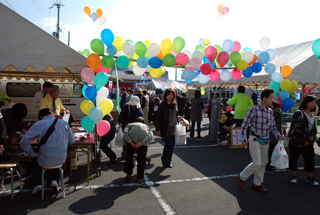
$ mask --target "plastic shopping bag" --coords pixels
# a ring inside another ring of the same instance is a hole
[[[123,146],[124,144],[124,134],[122,128],[120,128],[115,140],[116,145],[119,146]]]
[[[285,149],[283,142],[284,141],[279,141],[277,145],[275,147],[272,153],[271,160],[271,166],[275,166],[276,169],[284,169],[289,167],[288,164],[288,156]]]
[[[186,127],[182,125],[181,121],[179,124],[175,126],[175,145],[185,145],[186,143]]]

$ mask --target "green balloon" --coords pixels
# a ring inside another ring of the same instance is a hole
[[[163,59],[163,65],[167,67],[171,67],[175,65],[176,61],[176,58],[173,54],[169,53],[170,54],[166,54]]]
[[[199,50],[203,52],[203,53],[205,57],[205,51],[206,49],[204,45],[199,44],[199,45],[196,46],[195,50]]]
[[[84,55],[84,52],[82,51],[77,51],[82,55]]]
[[[237,65],[237,64],[241,59],[241,54],[237,51],[233,51],[230,55],[230,62],[231,60],[232,64]]]
[[[93,39],[91,42],[91,49],[96,53],[100,55],[103,55],[104,53],[104,46],[103,42],[99,39]]]
[[[130,42],[134,44],[134,42],[132,40],[128,39],[124,41],[126,42]]]
[[[90,51],[87,49],[84,50],[84,55],[88,57],[90,55]]]
[[[223,51],[223,48],[222,47],[218,45],[214,45],[217,49],[218,53],[217,55],[218,57],[219,53]]]
[[[147,46],[144,42],[140,41],[136,43],[135,46],[135,51],[137,55],[141,57],[141,56],[145,56],[147,52]]]
[[[174,48],[177,52],[178,53],[180,53],[185,46],[185,40],[181,37],[177,37],[173,40]]]
[[[121,55],[123,56],[118,57],[116,61],[117,66],[121,69],[124,69],[128,67],[130,63],[130,62],[129,58],[127,56]]]
[[[112,68],[114,66],[115,62],[113,57],[109,55],[106,55],[108,56],[104,56],[101,60],[101,63],[103,67],[108,68]]]

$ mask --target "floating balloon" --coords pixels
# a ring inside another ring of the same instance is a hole
[[[114,66],[115,62],[113,57],[109,55],[106,55],[108,56],[104,56],[101,60],[101,63],[103,67],[108,68],[112,68]]]
[[[206,49],[204,45],[197,45],[195,49],[196,50],[200,50],[203,54],[204,56],[205,52]]]
[[[182,53],[177,54],[176,59],[176,65],[184,65],[188,63],[189,62],[189,58],[187,54],[182,52]]]
[[[183,70],[182,75],[181,73],[181,78],[186,80],[187,81],[191,81],[196,77],[198,76],[198,73],[193,70]]]
[[[253,54],[253,58],[251,62],[250,62],[247,64],[251,65],[256,62],[258,58],[256,54]]]
[[[149,40],[145,40],[144,42],[147,46],[147,49],[151,43]]]
[[[149,64],[149,59],[147,58],[148,57],[143,56],[139,57],[137,61],[137,65],[141,68],[146,68]]]
[[[221,77],[220,75],[221,80],[226,81],[226,82],[230,80],[232,77],[232,75],[230,71],[226,69],[223,69],[221,73]]]
[[[254,52],[253,51],[251,48],[247,47],[246,46],[243,50],[243,52],[248,51]]]
[[[283,66],[288,63],[288,58],[286,56],[282,55],[280,57],[279,55],[277,62],[276,63],[276,67],[280,67]]]
[[[291,85],[291,82],[287,79],[285,79],[281,81],[280,86],[281,90],[286,90],[290,89]]]
[[[254,56],[252,52],[250,51],[244,51],[242,55],[242,58],[241,59],[246,61],[248,64],[253,60]]]
[[[205,75],[209,75],[212,71],[212,67],[209,63],[205,63],[201,65],[200,69],[201,73]]]
[[[200,44],[204,45],[204,39],[202,38],[200,38],[199,41]]]
[[[81,78],[86,82],[91,85],[94,85],[94,79],[95,75],[93,71],[89,68],[85,67],[87,68],[82,69],[81,74]]]
[[[111,43],[115,46],[116,46],[118,52],[120,52],[122,49],[125,42],[124,41],[122,37],[118,36],[116,38],[115,36],[113,43]]]
[[[91,42],[90,46],[91,46],[92,51],[96,52],[97,54],[102,55],[104,54],[104,46],[103,42],[99,39],[93,39]]]
[[[274,81],[279,83],[280,85],[280,82],[284,79],[282,74],[277,72],[275,72],[271,75],[271,79]]]
[[[155,56],[159,54],[160,52],[160,47],[159,45],[155,43],[151,43],[148,48],[147,52],[147,56],[150,58]]]
[[[113,32],[109,29],[104,29],[101,33],[101,39],[106,46],[110,46],[112,44],[114,40],[114,36]]]
[[[158,57],[153,57],[149,59],[149,63],[150,67],[157,69],[161,67],[162,65],[162,60]]]
[[[285,65],[281,68],[281,72],[284,78],[286,78],[291,74],[292,70],[292,69],[289,65]]]
[[[204,55],[202,51],[200,50],[195,50],[192,55],[192,59],[197,58],[201,60],[203,59]]]
[[[108,121],[104,120],[103,120],[99,122],[97,126],[97,132],[100,137],[101,137],[107,134],[110,130],[110,123]]]
[[[215,59],[218,53],[218,49],[217,51],[216,47],[212,46],[208,46],[205,51],[205,55],[207,58],[211,63],[214,62]]]
[[[157,55],[155,56],[161,59],[162,61],[164,57],[164,56],[162,52],[160,51],[161,52]]]
[[[222,11],[223,13],[224,6],[220,5],[218,7],[218,11],[221,17]]]
[[[228,63],[229,59],[229,55],[226,51],[222,51],[218,56],[218,61],[220,65],[220,67],[222,67]]]
[[[176,88],[176,84],[173,80],[171,83],[171,89],[175,89]]]
[[[212,71],[209,76],[209,78],[213,81],[218,81],[220,78],[220,72],[217,70],[212,70]]]
[[[258,63],[254,63],[251,67],[251,68],[254,73],[258,73],[262,70],[262,66],[261,63],[257,62]]]
[[[96,103],[99,104],[100,104],[100,102],[108,97],[109,93],[109,92],[108,88],[104,87],[102,87],[98,90],[96,98]]]
[[[267,52],[263,52],[259,54],[258,58],[258,62],[262,64],[265,64],[269,61],[270,57],[269,53]]]
[[[98,55],[94,53],[92,54],[90,54],[87,59],[87,63],[90,68],[95,72],[97,71],[101,62],[99,55]]]
[[[229,8],[228,7],[224,7],[226,8],[223,8],[222,15],[224,15],[228,13],[229,12]]]
[[[172,51],[174,46],[171,40],[167,39],[166,39],[161,42],[160,49],[163,54],[164,55],[165,55],[171,52]]]
[[[270,56],[270,58],[268,62],[270,62],[275,59],[275,58],[277,54],[275,50],[273,49],[267,49],[266,52],[268,52]]]
[[[85,96],[85,91],[88,86],[92,86],[90,85],[84,85],[82,89],[82,93],[85,98],[87,98],[86,94]]]
[[[148,49],[146,44],[144,42],[140,41],[136,43],[135,46],[135,51],[137,54],[137,55],[141,57],[141,56],[145,56],[147,52],[147,48]]]
[[[228,39],[223,42],[223,46],[222,46],[224,51],[229,52],[233,49],[234,45],[234,42],[232,40]]]
[[[178,54],[176,50],[173,49],[170,53],[174,55],[175,56]]]
[[[98,16],[95,12],[91,14],[91,18],[93,21],[94,23],[98,18]]]
[[[91,11],[89,7],[87,6],[85,8],[84,6],[84,11],[90,18],[91,16]]]
[[[139,67],[136,63],[133,67],[133,72],[136,76],[140,76],[144,74],[145,72],[145,68],[143,68]]]
[[[263,50],[269,49],[268,48],[270,44],[270,39],[267,37],[262,37],[260,40],[260,45]]]
[[[230,55],[230,62],[231,60],[232,64],[237,65],[237,64],[241,59],[241,54],[237,51],[233,51]]]
[[[242,75],[242,74],[241,70],[237,69],[234,69],[231,73],[233,79],[236,80],[240,79]]]
[[[134,55],[135,51],[136,53],[136,48],[134,44],[130,42],[126,42],[126,44],[125,42],[122,48],[124,53],[130,57],[132,59]]]
[[[201,95],[204,95],[205,93],[205,91],[203,90],[201,90]]]
[[[204,56],[203,61],[203,63],[208,63],[213,67],[214,67],[215,69],[216,65],[214,60],[212,63],[208,60],[206,56]]]
[[[103,113],[101,109],[98,107],[94,107],[90,110],[89,115],[90,119],[96,124],[97,124],[101,121],[103,117]]]
[[[283,101],[288,98],[288,92],[285,90],[281,90],[279,93],[279,98]]]
[[[180,53],[185,46],[185,40],[181,37],[176,37],[173,41],[173,46],[174,50],[178,51],[176,52],[179,53]]]
[[[186,68],[188,69],[186,70],[195,70],[199,69],[202,64],[202,60],[201,60],[197,58],[192,58],[194,59],[191,59]]]
[[[150,71],[149,72],[152,77],[157,78],[161,77],[165,72],[162,67],[158,68],[150,68]]]
[[[234,46],[232,50],[230,51],[231,53],[235,51],[239,52],[241,49],[241,44],[239,42],[235,41],[234,42]]]
[[[312,50],[317,57],[320,58],[320,38],[316,39],[312,44]]]
[[[258,56],[259,56],[260,52],[261,54],[262,52],[263,51],[257,50],[253,53]]]
[[[202,84],[206,84],[209,80],[209,76],[207,75],[203,75],[201,72],[198,76],[198,81]]]
[[[84,55],[88,57],[90,55],[90,51],[87,49],[84,50]]]
[[[275,64],[269,63],[267,63],[264,69],[265,69],[266,73],[271,74],[275,72],[276,71],[276,67]]]
[[[291,80],[291,85],[289,89],[287,90],[289,94],[290,93],[293,92],[298,88],[298,84],[295,80]]]
[[[288,111],[293,107],[294,103],[292,99],[290,98],[288,98],[284,100],[283,103],[283,111],[286,112]]]
[[[243,71],[247,69],[248,68],[248,64],[245,60],[242,60],[238,61],[237,65],[236,65],[239,70]]]
[[[102,16],[100,19],[100,26],[104,24],[105,22],[106,24],[106,20],[107,21],[105,16]]]
[[[108,114],[112,111],[114,107],[113,102],[109,99],[104,99],[100,102],[99,107],[102,111],[103,112],[103,116],[107,115]]]
[[[104,73],[98,73],[94,78],[94,82],[97,90],[99,91],[100,88],[104,86],[108,83],[108,75]]]
[[[203,43],[203,45],[208,46],[210,43],[211,42],[207,39],[205,39]]]
[[[90,118],[89,116],[84,116],[81,120],[81,127],[82,127],[87,131],[90,133],[93,133],[94,127],[94,123]]]
[[[85,91],[85,94],[90,101],[93,102],[95,101],[97,95],[97,91],[95,87],[91,86],[88,86]]]
[[[114,56],[117,52],[117,48],[113,45],[109,45],[107,48],[107,53],[112,56]]]
[[[251,77],[253,75],[253,71],[252,71],[251,67],[247,67],[247,69],[243,71],[242,72],[243,76],[247,78]]]
[[[270,81],[269,88],[274,89],[274,95],[277,95],[280,89],[280,86],[278,82],[272,81],[271,83]]]
[[[116,63],[117,65],[120,69],[124,69],[128,67],[130,63],[130,61],[128,57],[126,56],[121,56],[117,58]]]
[[[80,107],[81,110],[84,114],[89,115],[89,111],[94,107],[94,105],[91,101],[87,100],[85,100],[81,102]]]

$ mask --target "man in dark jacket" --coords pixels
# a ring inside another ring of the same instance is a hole
[[[128,93],[127,93],[125,88],[121,88],[121,96],[122,94],[120,102],[120,108],[122,109],[125,103],[126,104],[128,101],[129,103],[129,97]]]
[[[178,108],[178,115],[181,116],[182,116],[183,112],[183,106],[184,108],[183,103],[182,97],[178,94],[178,91],[176,91],[177,96],[176,97],[177,104]]]
[[[113,118],[111,114],[108,114],[104,116],[103,119],[104,120],[108,121],[110,125],[110,130],[108,133],[101,137],[100,147],[101,149],[107,156],[110,160],[108,164],[113,164],[117,162],[116,155],[109,146],[108,146],[113,139],[114,139],[116,131],[115,123]]]

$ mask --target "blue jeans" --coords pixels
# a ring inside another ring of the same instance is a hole
[[[162,163],[164,166],[171,165],[172,163],[172,159],[173,151],[175,140],[175,136],[168,136],[166,141],[165,144],[163,151],[162,158],[161,156]]]
[[[201,121],[193,121],[192,120],[190,134],[190,138],[194,138],[195,125],[196,123],[197,122],[197,129],[198,137],[196,138],[200,139],[201,137]]]
[[[114,133],[111,134],[107,133],[107,134],[101,137],[100,147],[103,152],[107,155],[110,160],[112,160],[116,159],[116,154],[111,150],[109,146],[108,146],[113,139],[114,139],[115,135]]]
[[[32,161],[32,175],[34,182],[34,187],[35,187],[42,184],[41,180],[42,174],[42,169],[39,165],[37,161],[37,158],[34,158]],[[54,172],[52,181],[55,180],[59,185],[60,175],[59,169],[53,169],[52,171]],[[47,169],[46,172],[48,171]]]

